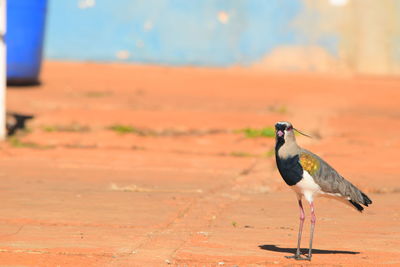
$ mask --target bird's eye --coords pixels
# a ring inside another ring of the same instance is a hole
[[[289,126],[285,129],[288,131],[292,130],[294,128],[291,126]]]

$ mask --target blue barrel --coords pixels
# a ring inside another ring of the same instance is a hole
[[[42,59],[43,43],[45,27],[45,20],[47,8],[47,0],[7,0],[7,29],[5,39],[7,47],[7,83],[12,84],[23,85],[38,84]]]

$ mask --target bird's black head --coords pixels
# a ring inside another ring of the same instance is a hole
[[[286,142],[288,142],[295,141],[294,137],[293,128],[292,124],[288,122],[279,122],[275,124],[276,142],[276,149],[278,149]]]
[[[286,134],[290,132],[292,132],[293,128],[292,124],[288,122],[279,122],[275,124],[276,136],[277,139],[281,139],[280,138],[284,139]]]

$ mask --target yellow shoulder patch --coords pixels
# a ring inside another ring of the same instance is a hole
[[[301,153],[300,156],[300,163],[304,170],[305,170],[312,175],[313,175],[319,170],[320,166],[320,162],[316,158],[309,154],[305,153]]]

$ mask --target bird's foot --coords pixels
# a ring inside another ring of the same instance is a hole
[[[296,255],[288,256],[284,256],[289,259],[302,260],[306,260],[311,261],[311,257],[307,256],[305,257],[303,257],[300,255],[294,254]]]

